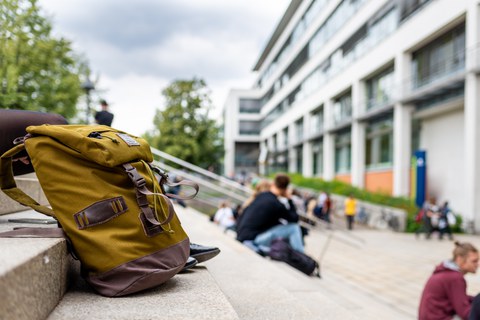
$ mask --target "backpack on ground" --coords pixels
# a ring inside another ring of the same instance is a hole
[[[55,218],[63,230],[74,254],[81,262],[82,277],[99,293],[106,296],[121,296],[157,286],[171,278],[183,268],[189,255],[189,239],[174,211],[173,205],[163,191],[162,186],[166,176],[159,175],[157,170],[149,164],[154,160],[149,145],[144,139],[104,126],[72,125],[42,125],[27,127],[27,136],[17,141],[18,145],[3,154],[0,158],[0,187],[9,197],[40,212]],[[16,187],[12,172],[12,158],[22,150],[26,150],[42,188],[52,209],[42,206]]]
[[[270,246],[270,250],[269,255],[271,259],[285,262],[291,266],[304,273],[308,275],[320,277],[320,268],[318,263],[313,259],[307,255],[292,248],[287,240],[280,238],[273,240]]]

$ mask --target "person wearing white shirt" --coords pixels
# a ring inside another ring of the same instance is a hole
[[[234,217],[232,208],[229,206],[227,201],[225,201],[220,204],[220,207],[215,214],[214,218],[214,222],[220,226],[224,227],[225,228],[229,228],[235,225],[235,219]]]

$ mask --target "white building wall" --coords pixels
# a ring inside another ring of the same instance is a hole
[[[395,101],[393,109],[394,121],[393,187],[395,195],[408,195],[411,148],[411,126],[413,107],[402,101],[411,94],[411,53],[453,27],[467,20],[466,34],[467,42],[467,64],[480,59],[480,50],[476,49],[473,55],[474,59],[468,57],[474,47],[478,47],[480,29],[479,0],[432,0],[403,22],[395,32],[348,66],[309,96],[293,105],[281,116],[261,131],[261,140],[266,140],[277,134],[280,141],[284,127],[290,127],[289,133],[294,134],[294,122],[303,116],[307,124],[309,113],[324,104],[325,132],[323,139],[323,178],[334,179],[334,132],[330,132],[331,100],[349,87],[353,87],[355,101],[365,101],[364,90],[360,85],[375,72],[393,63],[395,67]],[[477,168],[480,161],[480,148],[478,143],[480,135],[480,85],[478,63],[466,76],[465,105],[465,114],[460,110],[427,116],[423,121],[420,142],[427,149],[429,182],[429,190],[436,193],[439,200],[448,199],[454,209],[471,218],[477,217],[480,226],[480,173]],[[391,0],[370,0],[360,8],[353,18],[346,21],[344,27],[317,52],[262,109],[262,117],[266,115],[291,93],[319,63],[323,61],[359,27],[363,25],[376,11]],[[352,182],[360,187],[363,183],[362,176],[365,170],[365,146],[360,142],[365,140],[363,123],[354,119],[352,123]],[[259,92],[259,96],[264,95],[274,82],[304,46],[307,40],[341,0],[332,0],[313,23],[277,69],[276,74]],[[303,3],[260,70],[264,70],[277,54],[288,34],[308,6]],[[303,153],[303,174],[311,174],[311,146],[305,141]],[[289,169],[295,167],[294,151],[290,149]],[[364,111],[361,104],[355,111],[354,117],[362,116]],[[457,168],[461,171],[459,175],[445,168]]]
[[[463,201],[465,192],[465,158],[464,116],[463,107],[450,112],[432,116],[421,120],[420,143],[420,149],[426,150],[427,166],[427,197],[431,195],[437,198],[439,204],[448,199],[451,206],[456,211],[465,215],[466,213],[466,203]]]
[[[473,224],[473,230],[480,233],[480,148],[479,144],[480,138],[480,77],[479,73],[480,67],[480,49],[479,45],[480,41],[480,10],[478,2],[470,1],[467,13],[466,34],[466,46],[467,50],[466,55],[467,74],[465,84],[465,138],[466,150],[464,163],[466,170],[466,191],[464,196],[466,205],[465,214]]]

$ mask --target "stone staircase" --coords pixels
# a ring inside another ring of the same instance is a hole
[[[176,207],[177,212],[192,242],[220,247],[221,253],[217,257],[173,278],[155,289],[121,298],[106,298],[94,293],[79,276],[79,265],[67,252],[64,239],[0,238],[0,319],[110,319],[288,319],[384,319],[387,313],[389,319],[412,319],[401,312],[396,312],[371,295],[363,292],[349,282],[334,274],[325,275],[322,279],[309,277],[285,264],[261,257],[235,240],[233,233],[226,233],[208,220],[206,216],[190,208]],[[14,227],[56,227],[48,222],[52,219],[30,210],[0,215],[0,231],[10,230]],[[317,259],[328,238],[328,232],[313,231],[307,238],[307,251]],[[355,239],[346,237],[343,241],[359,242]],[[6,207],[2,198],[1,207]],[[40,224],[31,224],[36,219]]]
[[[326,296],[319,287],[322,280],[308,277],[285,265],[261,257],[242,245],[208,221],[207,217],[189,208],[183,210],[180,206],[177,210],[185,228],[194,242],[221,247],[222,252],[216,258],[177,276],[157,288],[130,296],[118,298],[108,298],[95,294],[79,276],[79,264],[67,254],[65,241],[61,239],[21,238],[0,238],[1,249],[0,256],[0,319],[194,319],[313,319],[318,315],[330,319],[357,319],[353,314]],[[15,226],[39,227],[35,224],[8,222],[14,219],[18,221],[24,219],[45,219],[33,210],[0,216],[0,231],[8,230]],[[43,227],[55,227],[46,223]]]

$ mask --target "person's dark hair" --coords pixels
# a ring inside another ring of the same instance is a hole
[[[104,106],[108,106],[108,104],[106,100],[102,99],[101,101],[100,99],[100,105]]]
[[[470,243],[466,243],[468,242],[461,243],[457,241],[454,242],[455,246],[455,247],[453,251],[453,260],[454,260],[458,257],[467,257],[470,251],[475,253],[479,251]]]
[[[282,173],[275,175],[274,183],[277,188],[283,190],[287,189],[288,186],[290,182],[290,178],[285,174],[280,174]]]
[[[292,190],[292,195],[295,195],[299,197],[303,198],[303,196],[301,192],[299,191],[301,190],[299,190],[295,188],[295,189]]]

